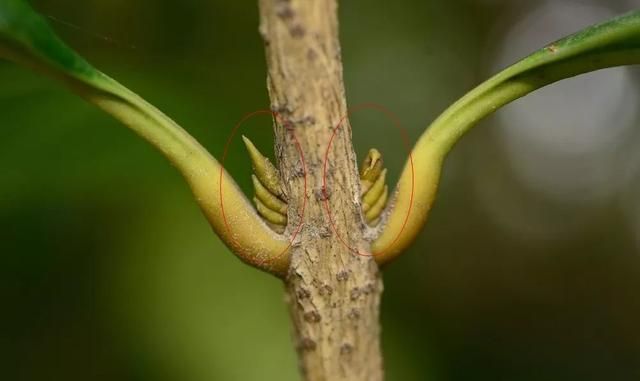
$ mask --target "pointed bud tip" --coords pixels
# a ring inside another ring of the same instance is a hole
[[[241,135],[243,141],[245,145],[245,146],[249,147],[250,146],[254,146],[250,139],[245,136],[246,135]]]

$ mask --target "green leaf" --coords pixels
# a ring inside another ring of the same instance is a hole
[[[3,0],[0,4],[0,55],[23,65],[34,69],[61,81],[72,90],[112,115],[121,121],[156,147],[171,161],[181,169],[186,169],[192,165],[186,158],[186,152],[198,152],[205,157],[209,154],[190,135],[164,114],[122,85],[96,69],[59,39],[44,19],[38,14],[23,0]]]
[[[445,149],[450,149],[460,137],[481,119],[495,111],[500,107],[537,89],[562,79],[605,68],[640,63],[640,11],[636,10],[600,24],[595,25],[548,45],[499,73],[471,91],[445,111],[431,126],[425,134],[442,144]]]
[[[58,38],[41,15],[37,14],[24,0],[0,0],[0,56],[36,70],[60,81],[74,92],[113,116],[159,150],[181,173],[190,186],[198,203],[214,229],[227,245],[244,261],[254,266],[282,276],[288,268],[288,240],[283,236],[276,236],[262,220],[233,180],[214,158],[190,135],[166,115],[131,91],[95,68]],[[233,231],[226,225],[225,216],[236,223]],[[222,193],[224,193],[224,211],[222,207]]]
[[[21,0],[4,0],[0,5],[0,39],[2,43],[1,47],[3,54],[17,60],[22,60],[40,68],[54,72],[58,75],[69,75],[78,80],[93,84],[95,86],[106,85],[110,80],[92,67],[85,60],[70,49],[57,37],[42,17],[35,13],[27,3]]]
[[[459,139],[482,119],[510,102],[551,83],[588,72],[610,67],[640,63],[640,11],[636,10],[605,22],[587,28],[575,34],[550,44],[496,75],[472,90],[442,113],[421,136],[413,149],[411,158],[407,161],[398,183],[392,210],[389,214],[382,233],[372,244],[373,252],[379,263],[387,262],[401,253],[411,244],[424,225],[437,191],[441,168],[445,156]]]

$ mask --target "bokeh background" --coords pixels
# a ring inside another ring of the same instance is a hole
[[[640,376],[640,114],[640,70],[627,68],[607,70],[556,84],[507,107],[468,134],[448,158],[439,195],[426,229],[415,246],[386,270],[382,315],[384,348],[388,380],[637,380]],[[186,380],[298,380],[281,282],[237,261],[212,233],[178,174],[159,154],[119,124],[45,78],[5,62],[0,66],[0,380]],[[639,0],[585,0],[521,1],[493,0],[342,1],[340,11],[345,79],[350,107],[373,101],[394,112],[412,140],[450,103],[496,71],[542,45],[592,23],[640,6]],[[32,0],[32,4],[47,17],[62,37],[100,68],[129,86],[180,122],[219,158],[232,128],[246,113],[268,107],[263,50],[257,31],[258,17],[255,1],[143,0]],[[397,132],[380,111],[362,110],[352,116],[354,140],[360,156],[372,145],[381,149],[395,181],[407,153]],[[233,141],[227,167],[248,192],[250,168],[239,141]],[[241,131],[271,153],[270,121],[265,117],[252,120]]]

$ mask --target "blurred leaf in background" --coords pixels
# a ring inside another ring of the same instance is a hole
[[[640,84],[637,68],[604,71],[558,84],[510,105],[463,140],[446,163],[442,188],[425,232],[411,251],[386,269],[383,308],[384,350],[388,380],[631,380],[640,377],[640,301],[635,294],[640,287],[640,159],[637,105]],[[0,378],[10,380],[297,380],[298,376],[281,282],[239,263],[214,236],[177,172],[158,154],[119,124],[44,78],[6,63],[0,63],[0,283],[0,296],[5,303],[0,324]],[[498,69],[550,41],[596,21],[640,7],[638,0],[564,0],[533,2],[511,0],[407,1],[396,3],[373,1],[342,1],[340,11],[346,86],[350,106],[373,101],[394,112],[412,140],[451,102]],[[32,2],[68,43],[101,68],[171,115],[219,158],[233,126],[247,113],[268,107],[263,50],[257,31],[257,7],[254,2],[216,1],[87,0],[83,2],[40,0]],[[353,134],[359,156],[372,146],[381,149],[394,182],[407,153],[391,122],[372,109],[353,114]],[[240,141],[233,142],[226,166],[248,192],[250,168]],[[266,152],[271,151],[270,121],[258,118],[242,129]]]

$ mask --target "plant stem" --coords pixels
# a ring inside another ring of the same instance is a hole
[[[272,108],[279,116],[275,122],[276,153],[288,198],[288,219],[290,226],[302,226],[291,249],[291,263],[286,281],[299,361],[305,380],[383,380],[380,346],[379,307],[383,284],[373,257],[359,255],[352,251],[371,252],[364,234],[366,227],[361,213],[359,179],[349,123],[340,123],[346,112],[346,107],[335,0],[260,0],[261,32],[265,44],[268,72],[268,84]]]

